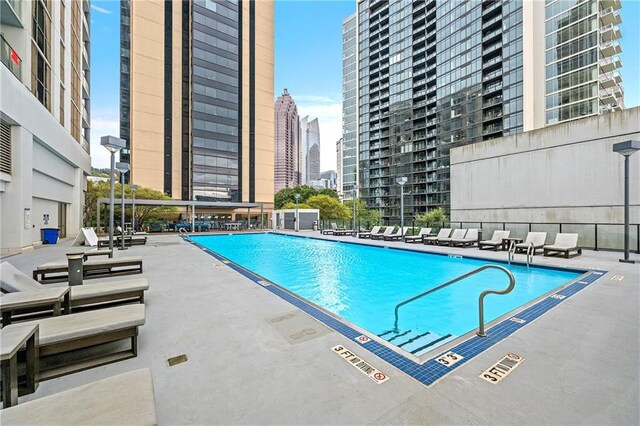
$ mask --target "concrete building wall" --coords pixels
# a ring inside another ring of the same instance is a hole
[[[476,143],[451,150],[451,220],[457,222],[498,222],[623,224],[624,191],[623,186],[624,172],[623,157],[612,151],[612,144],[627,140],[640,140],[640,109],[639,107],[557,125],[512,136]],[[640,153],[630,157],[630,223],[640,224]],[[619,236],[609,244],[619,249],[621,226],[609,227],[609,233]],[[591,232],[583,227],[583,233]]]

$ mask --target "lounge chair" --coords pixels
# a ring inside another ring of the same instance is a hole
[[[341,230],[338,228],[336,223],[331,223],[331,229],[323,229],[321,232],[322,235],[333,235],[335,231]]]
[[[455,238],[455,240],[459,240],[463,239],[466,235],[467,231],[467,229],[454,229],[453,232],[450,237],[448,237],[438,238],[436,242],[439,245],[451,245],[451,243]]]
[[[392,235],[393,232],[395,228],[395,226],[387,226],[384,231],[384,232],[376,234],[371,234],[371,240],[375,239],[376,240],[380,239],[381,240],[388,236]]]
[[[450,246],[455,246],[470,247],[478,242],[478,229],[468,229],[464,237],[462,238],[455,238],[451,237]]]
[[[106,364],[137,356],[137,343],[138,327],[145,324],[145,304],[129,304],[119,306],[47,318],[28,322],[23,324],[33,323],[39,325],[39,337],[38,348],[40,363],[40,381],[49,379]],[[104,345],[126,339],[131,341],[127,348],[120,345]],[[84,356],[78,352],[85,349],[90,350],[90,356]]]
[[[543,248],[546,239],[547,233],[545,232],[529,232],[524,242],[515,245],[515,252],[526,252],[532,243],[533,245],[533,255],[535,255],[537,250]]]
[[[142,263],[142,258],[138,256],[124,256],[126,257],[111,258],[100,260],[89,260],[83,263],[83,277],[90,278],[143,272]],[[68,262],[50,262],[39,266],[33,272],[33,278],[43,283],[49,282],[64,281],[68,280]]]
[[[423,241],[423,237],[424,237],[428,236],[431,232],[431,228],[421,228],[418,234],[417,235],[405,236],[403,240],[407,243],[422,243]]]
[[[334,236],[341,236],[350,235],[354,235],[358,232],[354,230],[341,229],[339,230],[334,230],[333,233]]]
[[[127,280],[104,282],[92,284],[86,284],[79,286],[71,286],[71,307],[86,307],[97,304],[117,302],[133,302],[144,303],[144,293],[149,287],[147,278],[136,278]],[[0,265],[0,283],[2,292],[6,293],[17,292],[38,291],[48,287],[31,278],[17,269],[10,262],[2,262]]]
[[[503,246],[503,239],[509,237],[511,231],[495,230],[490,240],[484,240],[478,242],[478,247],[481,251],[485,248],[491,249],[497,251],[499,247]]]
[[[151,372],[147,367],[103,379],[71,389],[33,400],[2,410],[2,422],[7,425],[30,424],[69,424],[86,425],[90,424],[113,425],[157,425],[154,393]]]
[[[559,254],[563,255],[567,259],[571,257],[580,255],[582,254],[582,248],[577,246],[578,238],[578,234],[574,233],[557,233],[555,241],[552,245],[547,245],[543,246],[543,252],[544,256],[549,256]],[[571,256],[571,252],[576,252]]]
[[[384,236],[384,240],[386,241],[403,240],[403,239],[407,232],[409,228],[410,227],[401,227],[403,228],[398,228],[398,230],[390,235],[386,236]]]
[[[358,238],[364,238],[362,239],[370,238],[372,234],[373,235],[377,234],[380,232],[381,226],[375,226],[370,230],[372,231],[367,231],[358,233]]]
[[[451,233],[451,228],[442,228],[435,237],[423,237],[423,242],[425,245],[428,244],[437,244],[437,241],[442,238],[448,238]]]

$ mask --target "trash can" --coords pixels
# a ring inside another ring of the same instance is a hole
[[[41,238],[43,242],[43,244],[56,244],[58,239],[59,232],[59,228],[42,228],[41,231]]]
[[[318,230],[318,223],[319,222],[315,221],[313,223],[313,230],[316,231]]]

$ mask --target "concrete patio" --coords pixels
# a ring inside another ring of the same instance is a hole
[[[151,235],[147,245],[133,247],[114,256],[140,255],[144,257],[144,274],[151,286],[145,298],[146,324],[139,331],[139,357],[41,383],[36,393],[19,399],[23,402],[134,369],[151,367],[153,376],[159,424],[604,424],[638,424],[640,420],[640,303],[640,265],[618,263],[620,253],[584,251],[582,256],[570,260],[535,256],[535,263],[605,269],[607,275],[428,388],[225,265],[175,235]],[[4,258],[29,275],[37,264],[63,259],[70,244],[70,239],[54,246],[45,246],[26,254]],[[387,382],[377,384],[331,351],[332,347],[342,344],[391,377]],[[498,384],[491,384],[478,377],[482,373],[510,351],[526,358],[520,367]],[[475,248],[459,249],[405,244],[412,249],[438,251],[506,261],[506,252],[481,252]],[[170,367],[166,359],[186,353],[189,361]],[[365,241],[369,244],[405,246],[401,243]],[[364,242],[350,237],[322,238]],[[297,338],[306,329],[316,332]],[[305,235],[321,238],[319,231]],[[625,277],[620,281],[611,279],[615,275]],[[103,280],[85,280],[88,285]]]

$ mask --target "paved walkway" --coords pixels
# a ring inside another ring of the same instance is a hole
[[[137,246],[115,255],[143,255],[145,274],[151,285],[146,297],[147,322],[139,331],[139,357],[41,383],[37,393],[20,399],[26,401],[140,367],[152,368],[159,424],[518,424],[639,424],[640,266],[618,263],[619,253],[585,251],[582,256],[569,260],[535,257],[537,263],[599,268],[610,271],[607,275],[428,388],[346,339],[175,235],[150,236],[147,246]],[[36,264],[63,259],[71,241],[45,247],[26,254],[4,258],[28,274]],[[389,381],[378,385],[330,351],[335,344],[352,348],[374,366],[391,376]],[[514,352],[526,358],[522,365],[498,385],[480,380],[479,374],[509,352]],[[448,249],[422,246],[418,248],[505,260],[506,253],[481,252],[476,249]],[[167,358],[186,353],[189,361],[169,368]],[[317,331],[311,337],[297,338],[306,327]],[[623,281],[611,280],[614,275],[624,275]],[[105,280],[87,280],[87,285]]]

